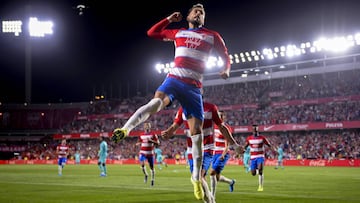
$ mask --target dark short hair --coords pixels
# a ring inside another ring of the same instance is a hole
[[[258,125],[256,124],[251,125],[254,127],[258,127]]]
[[[188,14],[195,8],[201,8],[204,12],[205,14],[205,10],[203,5],[204,4],[198,3],[194,5],[188,10]]]

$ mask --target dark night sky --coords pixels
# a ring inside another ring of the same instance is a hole
[[[146,31],[155,23],[175,11],[181,11],[185,16],[189,7],[198,2],[204,3],[206,13],[205,26],[219,32],[223,37],[230,53],[246,51],[290,43],[299,43],[305,41],[311,41],[322,35],[330,37],[347,34],[353,34],[360,31],[360,1],[354,0],[243,0],[199,1],[182,0],[174,1],[165,0],[139,1],[84,0],[2,0],[0,8],[0,20],[25,20],[31,15],[37,17],[41,20],[52,20],[54,24],[54,34],[45,38],[31,39],[32,103],[62,102],[80,102],[92,100],[94,93],[99,95],[103,89],[108,98],[117,98],[128,95],[127,88],[129,84],[130,90],[135,91],[137,86],[143,91],[147,83],[149,91],[154,91],[164,77],[153,70],[156,62],[168,62],[172,60],[174,48],[173,44],[155,40],[146,36]],[[23,103],[25,99],[25,40],[28,33],[22,33],[18,38],[10,34],[0,33],[0,103]],[[79,16],[77,10],[72,8],[81,3],[88,6],[83,16]],[[25,5],[31,5],[30,15],[25,13]],[[182,28],[188,25],[184,22],[180,22]]]

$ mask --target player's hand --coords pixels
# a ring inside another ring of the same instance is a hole
[[[169,139],[172,135],[172,133],[168,130],[164,130],[166,131],[161,131],[161,136],[165,139]]]
[[[230,74],[229,70],[224,70],[219,73],[219,74],[222,79],[226,79],[229,78]]]
[[[234,148],[235,151],[237,155],[243,154],[245,151],[243,147],[238,144],[236,144]]]
[[[182,14],[179,12],[175,12],[173,13],[169,16],[166,18],[171,22],[180,22],[182,19]]]

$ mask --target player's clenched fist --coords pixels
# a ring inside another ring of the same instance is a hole
[[[167,19],[171,22],[180,22],[182,19],[182,14],[179,12],[174,12],[174,13],[167,17]]]

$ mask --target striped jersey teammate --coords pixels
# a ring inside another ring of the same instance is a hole
[[[207,183],[205,177],[211,165],[213,159],[214,141],[214,123],[225,135],[231,140],[230,143],[237,144],[232,135],[227,133],[228,129],[224,126],[222,121],[218,113],[218,108],[216,105],[206,102],[203,103],[204,111],[203,139],[203,158],[201,174],[202,178],[201,177],[202,188],[204,191],[204,200],[207,202],[213,202],[214,199],[210,191]],[[189,126],[188,122],[182,108],[180,107],[177,112],[175,119],[173,123],[169,128],[162,132],[162,136],[166,138],[174,134],[177,129],[183,124],[187,133],[187,156],[189,163],[191,173],[193,172],[194,168],[193,154],[192,153],[193,143],[191,137],[188,132]]]
[[[210,182],[211,192],[215,200],[216,195],[216,191],[217,183],[220,182],[224,182],[229,184],[229,188],[230,192],[233,192],[234,188],[235,181],[234,179],[230,179],[221,174],[230,157],[229,150],[229,143],[221,131],[215,126],[214,142],[214,146],[213,155],[214,153],[210,175]],[[232,132],[231,127],[226,124],[225,121],[226,117],[226,113],[223,111],[219,111],[219,115],[223,122],[223,123],[227,128],[228,129],[226,133],[231,134]]]
[[[67,144],[66,139],[63,139],[60,144],[56,147],[56,152],[58,156],[58,175],[61,176],[62,174],[63,169],[66,164],[67,160],[67,157],[69,153],[69,146]]]
[[[160,21],[151,27],[147,32],[148,36],[157,39],[165,41],[172,41],[175,46],[174,68],[172,67],[163,82],[156,91],[153,98],[149,102],[138,109],[121,128],[117,128],[113,130],[112,140],[116,143],[123,139],[137,126],[147,120],[149,116],[158,112],[171,104],[176,99],[181,105],[188,122],[192,141],[192,153],[194,166],[191,181],[194,187],[194,194],[196,199],[201,200],[204,194],[201,186],[200,175],[202,160],[202,135],[203,115],[202,96],[201,91],[203,76],[208,58],[210,57],[212,53],[217,53],[224,63],[224,68],[219,74],[221,78],[226,79],[229,77],[231,65],[227,48],[222,38],[218,32],[203,27],[205,19],[205,10],[202,4],[196,4],[189,9],[186,19],[188,23],[188,28],[175,28],[171,29],[167,27],[172,23],[180,22],[183,15],[179,12],[175,12]]]
[[[259,179],[259,184],[258,191],[263,191],[264,176],[263,171],[265,159],[265,145],[266,145],[276,152],[276,149],[274,148],[266,137],[262,135],[260,135],[258,129],[259,129],[258,125],[254,124],[252,127],[253,129],[253,133],[246,138],[246,141],[244,149],[246,149],[249,145],[250,147],[250,163],[251,173],[254,177],[258,171]]]
[[[142,171],[144,174],[144,183],[147,183],[148,175],[148,173],[145,164],[146,160],[148,162],[151,173],[151,186],[154,186],[155,174],[154,164],[155,160],[155,156],[154,149],[156,145],[160,145],[160,142],[157,135],[152,133],[151,132],[151,123],[147,122],[143,123],[144,131],[139,137],[138,141],[135,145],[140,145],[139,159]]]

